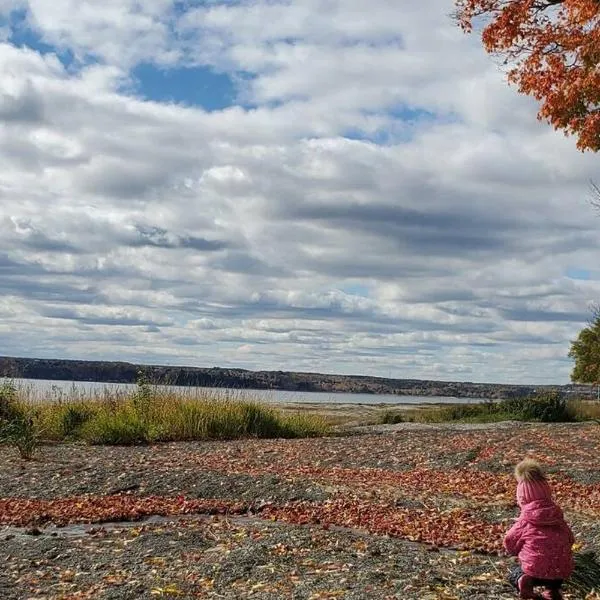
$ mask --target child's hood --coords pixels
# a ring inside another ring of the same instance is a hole
[[[522,508],[521,517],[523,520],[537,526],[550,526],[562,523],[564,519],[562,511],[554,502],[546,500],[540,500],[529,503]]]

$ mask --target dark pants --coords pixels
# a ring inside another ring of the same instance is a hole
[[[560,590],[563,583],[562,579],[549,580],[547,579],[532,578],[534,587],[537,586],[544,587],[551,590]],[[518,581],[524,573],[520,566],[514,566],[510,571],[508,579],[512,586],[518,590]]]

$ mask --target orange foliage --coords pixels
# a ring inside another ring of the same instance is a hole
[[[541,104],[538,117],[569,134],[577,136],[578,149],[600,151],[600,0],[456,0],[456,17],[463,30],[470,32],[481,20],[483,24],[482,39],[486,51],[502,56],[510,68],[508,75],[509,82],[516,84],[520,92],[535,97]]]

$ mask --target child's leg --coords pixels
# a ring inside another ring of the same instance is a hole
[[[518,582],[522,575],[524,574],[520,566],[521,565],[517,565],[512,567],[509,573],[508,578],[509,583],[518,591],[519,589]]]
[[[540,597],[534,593],[534,579],[528,575],[524,574],[524,573],[520,566],[515,566],[510,571],[508,579],[511,584],[519,593],[519,597],[523,599],[535,599]]]
[[[563,596],[561,590],[563,580],[552,580],[544,582],[545,589],[542,597],[546,600],[562,600]]]

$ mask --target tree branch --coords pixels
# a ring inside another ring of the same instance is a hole
[[[592,206],[600,212],[600,186],[592,180],[590,182],[592,195],[591,202]]]

